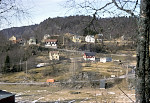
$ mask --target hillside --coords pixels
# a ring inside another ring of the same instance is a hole
[[[91,23],[92,18],[87,16],[71,16],[69,17],[65,17],[49,18],[37,25],[28,26],[22,27],[16,27],[8,29],[3,30],[0,32],[4,35],[0,35],[1,40],[0,43],[0,84],[1,82],[0,88],[13,93],[16,94],[16,102],[34,102],[38,101],[43,102],[78,102],[82,102],[91,103],[99,101],[101,102],[111,102],[130,103],[131,101],[125,94],[124,96],[125,92],[132,100],[135,100],[134,81],[134,71],[136,63],[136,53],[135,51],[136,43],[133,41],[136,40],[136,32],[137,26],[134,18],[121,17],[115,18],[100,18]],[[47,44],[41,41],[41,40],[45,34],[50,34],[51,39],[56,39],[57,37],[58,43],[57,48],[48,48],[44,45]],[[29,38],[33,36],[36,40],[38,44],[29,44],[29,42],[25,43],[24,45],[20,45],[20,43],[9,41],[9,37],[13,35],[19,38],[21,37],[24,39],[29,40]],[[96,42],[88,42],[84,40],[80,42],[74,42],[73,39],[75,37],[81,37],[85,38],[87,34],[93,35],[97,33],[101,33],[105,35],[100,38],[96,34],[94,40],[98,37]],[[84,36],[74,36],[71,34],[82,35]],[[54,82],[47,82],[50,78]],[[109,61],[105,60],[110,57]],[[103,86],[100,84],[104,84]]]
[[[13,35],[17,36],[21,36],[20,35],[25,38],[30,38],[28,37],[34,36],[39,40],[46,34],[54,35],[55,34],[60,35],[68,32],[73,34],[82,35],[88,35],[84,33],[85,28],[95,31],[98,33],[102,33],[104,34],[104,38],[108,39],[109,38],[117,38],[123,36],[121,35],[125,35],[125,37],[134,39],[137,32],[137,28],[136,21],[134,18],[130,17],[124,17],[106,18],[98,18],[92,23],[94,24],[89,26],[90,22],[92,19],[92,17],[88,16],[68,16],[70,17],[65,17],[49,18],[40,23],[40,24],[28,26],[19,27],[15,27],[7,29],[2,30],[1,33],[6,36],[9,37]]]

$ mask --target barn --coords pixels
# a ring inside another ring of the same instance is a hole
[[[87,52],[89,53],[84,53],[83,59],[87,61],[87,60],[94,61],[95,61],[95,53],[91,52]]]

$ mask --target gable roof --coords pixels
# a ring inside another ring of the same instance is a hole
[[[57,39],[46,39],[45,42],[57,42]]]
[[[58,54],[60,52],[58,51],[50,51],[49,53],[53,55],[54,54]]]
[[[0,90],[0,100],[4,98],[11,97],[9,96],[13,96],[16,95],[5,91]]]
[[[90,38],[94,38],[94,35],[87,35],[86,37]]]
[[[16,38],[17,37],[13,36],[8,39],[11,41],[16,40]]]
[[[92,52],[83,53],[87,56],[95,56],[95,53],[93,52]]]
[[[36,41],[35,37],[30,37],[29,42],[36,42]]]

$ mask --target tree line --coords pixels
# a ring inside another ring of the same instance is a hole
[[[53,18],[49,18],[45,20],[39,24],[29,26],[17,27],[10,28],[2,30],[1,33],[7,37],[7,38],[13,36],[11,35],[20,36],[27,39],[32,36],[36,37],[37,40],[41,40],[45,34],[56,35],[61,35],[65,33],[71,33],[73,34],[86,36],[87,35],[94,35],[98,33],[100,33],[104,34],[104,38],[108,39],[113,38],[111,39],[120,37],[124,35],[126,38],[135,40],[136,39],[137,29],[138,28],[137,26],[136,19],[133,17],[122,17],[104,18],[96,18],[96,20],[94,22],[94,27],[87,27],[88,24],[91,19],[92,21],[92,17],[90,16],[86,16],[80,15],[82,16],[76,15],[78,16],[61,17]]]

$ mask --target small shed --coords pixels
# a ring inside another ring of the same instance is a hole
[[[46,82],[49,83],[54,83],[54,79],[47,79]]]
[[[105,89],[106,87],[106,83],[105,79],[101,79],[100,82],[100,89]]]
[[[5,91],[0,90],[0,103],[15,103],[15,94],[10,93]]]
[[[100,62],[104,63],[109,62],[113,61],[112,60],[112,58],[110,57],[102,57],[104,58],[100,58]]]

